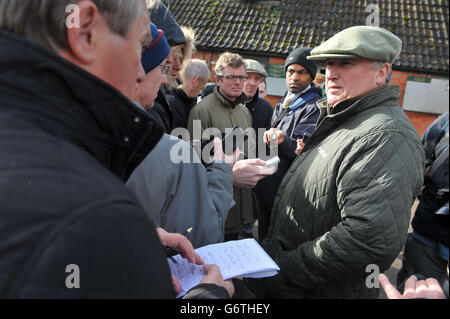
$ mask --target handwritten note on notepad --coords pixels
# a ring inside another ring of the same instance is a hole
[[[202,258],[206,264],[216,264],[220,269],[222,276],[225,280],[237,277],[262,278],[276,275],[279,267],[258,243],[255,239],[243,239],[245,240],[231,241],[205,246],[195,250]],[[203,266],[196,265],[190,263],[179,255],[173,257],[177,263],[174,263],[171,259],[167,259],[171,273],[177,277],[180,283],[182,290],[178,297],[182,296],[193,287],[197,285],[204,276],[203,270]]]

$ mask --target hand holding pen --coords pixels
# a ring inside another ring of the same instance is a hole
[[[192,230],[192,227],[186,231],[182,234],[174,233],[169,233],[158,226],[157,231],[161,242],[165,247],[169,247],[167,249],[168,256],[172,256],[176,254],[181,254],[182,257],[187,259],[189,262],[201,265],[205,263],[200,256],[196,253],[191,243],[183,234],[188,235]]]

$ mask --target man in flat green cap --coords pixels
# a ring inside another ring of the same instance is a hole
[[[332,78],[328,76],[325,79],[328,104],[332,106],[341,101],[363,95],[375,89],[389,81],[392,68],[392,63],[397,59],[401,52],[402,42],[397,36],[386,30],[378,27],[360,26],[356,26],[347,29],[337,34],[316,48],[311,51],[311,55],[306,59],[313,60],[326,60],[327,68],[327,72]],[[333,79],[335,70],[345,66],[345,71],[338,81]]]
[[[379,293],[378,274],[388,269],[401,250],[406,240],[412,205],[423,184],[424,168],[424,154],[418,134],[409,119],[398,105],[399,88],[388,84],[392,64],[401,52],[401,40],[389,31],[374,27],[358,26],[343,30],[313,50],[308,58],[314,60],[326,60],[326,83],[327,99],[319,100],[316,104],[321,113],[315,130],[290,168],[279,189],[273,210],[269,232],[262,245],[280,267],[279,275],[273,277],[245,281],[258,297],[295,298],[377,298]]]

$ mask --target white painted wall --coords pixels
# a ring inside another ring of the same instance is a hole
[[[441,114],[449,110],[449,79],[440,78],[432,78],[430,83],[417,82],[408,80],[406,84],[403,103],[403,108],[407,111],[422,112],[436,114]]]

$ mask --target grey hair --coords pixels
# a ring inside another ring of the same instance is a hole
[[[377,70],[381,68],[386,62],[378,61],[373,61],[372,66],[373,69]],[[390,64],[389,63],[390,69],[389,73],[386,79],[386,83],[389,83],[391,81],[392,77],[392,65]]]
[[[76,5],[80,0],[0,0],[0,29],[10,32],[16,35],[37,43],[51,50],[66,49],[69,47],[68,41],[66,35],[66,20],[72,11],[66,12],[70,5]],[[145,5],[156,0],[91,0],[96,6],[105,19],[111,31],[123,37],[128,34],[132,26],[138,19],[143,11],[146,11]]]
[[[205,61],[197,59],[191,59],[187,64],[184,70],[183,74],[183,78],[186,79],[191,78],[198,77],[203,81],[207,81],[209,78],[211,73],[207,64]]]

